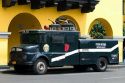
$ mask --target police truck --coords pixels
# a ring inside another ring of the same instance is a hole
[[[91,67],[95,71],[101,72],[106,71],[107,67],[108,64],[112,65],[113,64],[118,64],[119,62],[118,42],[117,40],[111,39],[88,39],[81,37],[80,38],[80,34],[78,31],[58,30],[24,30],[20,32],[20,40],[21,44],[12,48],[10,54],[10,56],[9,65],[14,66],[15,71],[20,72],[20,71],[29,70],[29,69],[33,71],[36,74],[44,74],[47,72],[48,68],[54,67],[73,66],[75,70],[84,70],[88,67]]]

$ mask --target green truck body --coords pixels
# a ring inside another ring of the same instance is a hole
[[[94,70],[99,71],[105,71],[107,68],[107,64],[118,64],[119,62],[118,42],[117,40],[111,39],[90,39],[80,38],[80,36],[79,32],[75,31],[61,31],[51,30],[46,31],[40,30],[23,30],[25,31],[21,31],[20,34],[21,44],[12,48],[11,51],[10,56],[11,54],[9,65],[13,65],[16,71],[21,71],[26,68],[28,66],[37,74],[42,74],[46,73],[47,69],[47,67],[61,67],[66,65],[70,66],[74,66],[75,69],[80,70],[81,70],[87,66],[92,67]]]

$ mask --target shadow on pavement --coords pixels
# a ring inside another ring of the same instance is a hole
[[[96,73],[92,69],[88,69],[86,71],[76,71],[73,68],[50,69],[47,71],[47,74],[44,75],[55,75],[55,74],[74,74],[74,73]],[[15,72],[14,70],[7,70],[7,71],[2,71],[1,73],[3,74],[12,74],[12,75],[35,75],[32,71],[22,72],[20,73]],[[113,72],[114,70],[107,70],[106,72]],[[99,72],[96,72],[99,73]],[[106,73],[104,72],[104,73]]]

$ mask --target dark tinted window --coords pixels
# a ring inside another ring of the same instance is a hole
[[[64,43],[64,35],[52,35],[52,43]]]
[[[22,34],[21,37],[21,43],[24,44],[36,44],[40,43],[40,38],[39,34]]]

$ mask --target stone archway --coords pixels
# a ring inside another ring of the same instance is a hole
[[[55,19],[55,21],[62,18],[63,19],[68,21],[68,23],[70,23],[74,25],[75,29],[75,30],[80,31],[80,30],[79,26],[77,22],[73,17],[65,15],[61,16]]]
[[[38,21],[36,17],[31,14],[27,13],[21,13],[17,15],[11,20],[11,21],[9,25],[8,32],[11,32],[11,34],[8,40],[8,53],[9,53],[12,47],[20,44],[20,38],[19,31],[27,29],[41,29],[41,25],[39,21]]]
[[[88,32],[89,34],[91,30],[91,28],[92,30],[94,23],[95,25],[98,20],[104,28],[106,32],[106,36],[112,38],[113,36],[113,31],[111,26],[108,21],[102,18],[98,18],[96,19],[91,23],[89,28]]]

